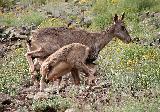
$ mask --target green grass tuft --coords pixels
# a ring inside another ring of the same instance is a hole
[[[0,66],[1,70],[0,68],[0,92],[3,92],[7,94],[14,95],[16,94],[17,90],[18,88],[19,90],[19,87],[22,81],[26,80],[27,82],[27,79],[30,80],[28,74],[28,65],[26,59],[24,55],[25,53],[25,49],[23,48],[18,48],[20,49],[16,49],[13,53],[12,55],[12,53],[8,54],[8,57],[4,57],[3,61],[4,61]]]

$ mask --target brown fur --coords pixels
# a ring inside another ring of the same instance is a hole
[[[131,41],[131,37],[129,35],[127,30],[126,30],[124,22],[123,21],[124,15],[123,13],[121,20],[120,18],[119,20],[117,15],[115,15],[114,20],[114,24],[113,24],[106,30],[99,33],[93,33],[82,30],[72,29],[60,27],[56,28],[46,28],[40,29],[35,33],[33,35],[31,39],[31,49],[34,49],[30,52],[26,53],[26,56],[30,66],[30,71],[33,72],[34,70],[34,65],[32,59],[33,58],[46,58],[60,48],[66,45],[73,43],[81,43],[89,47],[90,49],[88,57],[86,61],[88,62],[86,63],[91,63],[95,60],[97,59],[100,50],[101,50],[115,37],[117,37],[126,43],[128,43]],[[78,71],[75,69],[73,69],[71,70],[72,76],[74,77],[78,76]],[[73,74],[72,71],[73,70]]]
[[[37,73],[37,71],[40,71],[40,68],[43,62],[46,58],[36,58],[34,61],[34,68],[35,68],[33,72],[31,72],[31,76],[32,80],[35,80],[35,76]],[[73,78],[76,85],[78,85],[80,80],[79,76],[77,72],[78,71],[76,68],[72,70],[71,71],[72,74],[76,74],[77,75],[72,75]],[[35,47],[31,48],[31,46],[30,42],[32,41],[27,41],[27,52],[29,52]],[[91,67],[90,68],[96,69],[95,66],[96,65],[89,64],[87,65]],[[39,85],[37,81],[33,83],[35,84],[33,85]],[[59,84],[60,84],[62,77],[60,77],[59,80]],[[57,72],[58,72],[58,71],[56,68]]]
[[[94,72],[90,69],[89,68],[85,63],[86,60],[89,54],[89,47],[86,46],[79,43],[73,43],[68,45],[67,45],[61,48],[54,53],[49,56],[46,60],[44,60],[41,66],[40,73],[42,76],[40,82],[40,89],[42,92],[43,88],[43,84],[46,77],[47,75],[49,81],[50,80],[55,80],[65,74],[71,71],[72,68],[76,68],[81,71],[82,71],[89,76],[93,78],[94,76],[93,77]],[[90,80],[90,79],[91,78],[87,79]],[[51,71],[50,69],[51,67]]]

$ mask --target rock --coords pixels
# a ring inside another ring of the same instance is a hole
[[[13,33],[15,28],[14,27],[10,27],[8,28],[3,32],[7,35],[10,35],[11,33],[12,31]]]
[[[34,96],[34,100],[45,99],[47,99],[49,95],[48,93],[40,92],[36,93]]]
[[[92,18],[90,17],[84,17],[83,19],[82,17],[79,24],[82,26],[84,26],[88,28],[92,23]]]
[[[0,112],[3,112],[4,110],[4,105],[0,104]]]
[[[4,32],[6,30],[6,26],[0,26],[0,34]]]
[[[160,18],[160,12],[156,12],[158,13],[154,13],[154,17],[156,17]]]
[[[11,98],[9,95],[2,93],[0,93],[0,104],[5,105],[10,105],[12,103]]]
[[[5,54],[6,50],[7,52],[7,47],[3,44],[0,43],[0,58],[2,58]]]
[[[68,109],[64,112],[77,112],[76,109],[72,108]]]
[[[31,93],[32,94],[28,94],[26,97],[29,99],[33,99],[34,97],[35,96]]]
[[[99,85],[103,88],[110,88],[112,85],[112,83],[110,82],[103,82]]]

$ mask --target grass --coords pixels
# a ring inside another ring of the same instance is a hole
[[[139,45],[133,43],[129,44],[124,44],[118,40],[114,40],[103,49],[100,53],[99,58],[97,61],[98,65],[98,69],[103,81],[111,82],[112,86],[108,93],[106,93],[111,100],[110,104],[100,105],[101,111],[110,112],[108,111],[115,112],[136,112],[156,112],[160,111],[160,58],[160,49],[155,47]],[[126,16],[125,20],[127,28],[129,30],[132,37],[137,37],[141,39],[145,39],[149,41],[156,37],[158,32],[160,31],[160,22],[158,17],[154,17],[150,16],[143,19],[142,15],[149,11],[151,13],[160,11],[160,5],[159,0],[118,0],[97,0],[92,6],[90,11],[89,16],[93,16],[92,24],[88,29],[95,31],[100,31],[104,29],[111,24],[112,20],[112,16],[116,13],[120,15],[122,12],[126,12]],[[28,66],[26,60],[24,56],[25,48],[20,48],[11,53],[11,56],[4,57],[3,62],[0,66],[1,67],[0,72],[0,92],[9,93],[7,94],[15,95],[17,89],[21,83],[23,78],[29,79],[28,75]],[[59,26],[66,26],[66,22],[64,19],[50,18],[46,19],[44,14],[33,10],[28,10],[28,12],[23,10],[18,19],[14,13],[7,13],[3,14],[0,18],[0,24],[11,26],[18,26],[36,24],[39,28]],[[60,109],[64,110],[70,107],[74,101],[71,101],[66,98],[59,97],[55,97],[47,100],[39,101],[33,101],[32,106],[34,110],[39,110],[43,111],[44,107],[52,107],[55,109]],[[71,92],[68,97],[75,98],[73,97],[77,95],[75,91],[70,90]],[[121,99],[119,103],[115,102],[117,95],[121,95]],[[90,104],[92,109],[90,111],[96,108],[95,103]],[[71,14],[69,18],[77,19],[76,15]],[[48,11],[53,10],[49,6],[49,2],[46,6]],[[86,2],[82,0],[83,6]],[[79,105],[77,101],[74,105]]]
[[[155,87],[155,86],[160,87],[159,83],[160,79],[160,62],[159,57],[160,51],[158,48],[154,48],[145,46],[141,46],[134,44],[127,45],[120,43],[122,42],[118,42],[114,44],[113,45],[113,42],[111,46],[105,48],[100,54],[100,56],[98,62],[100,70],[104,76],[105,77],[107,77],[110,81],[114,82],[115,86],[116,87],[121,86],[121,88],[125,88],[125,89],[129,87],[129,88],[133,87],[136,89],[146,89],[150,88]]]
[[[45,19],[45,15],[43,13],[33,10],[29,9],[27,10],[20,12],[22,13],[17,13],[17,14],[12,12],[6,13],[1,14],[0,21],[0,25],[10,26],[19,27],[25,25],[29,25],[27,26],[33,25],[33,24],[37,26],[38,25]]]
[[[58,96],[56,96],[49,99],[45,100],[43,100],[33,101],[32,106],[33,110],[36,112],[40,112],[49,111],[49,109],[53,111],[59,111],[63,112],[64,111],[71,106],[70,102],[65,98],[62,98]]]
[[[46,19],[37,27],[41,28],[52,27],[61,27],[66,26],[66,21],[64,19],[54,18],[48,18],[50,19]]]
[[[151,12],[157,12],[157,8],[154,9],[154,7],[158,6],[160,3],[160,2],[156,0],[152,1],[148,0],[144,1],[145,0],[140,1],[136,0],[128,1],[130,0],[117,0],[117,2],[115,3],[113,3],[108,0],[99,0],[93,5],[92,10],[92,14],[93,12],[95,16],[96,15],[93,20],[93,23],[90,28],[92,30],[102,30],[111,24],[114,14],[122,14],[122,12],[126,12],[126,16],[125,20],[127,25],[131,32],[131,35],[134,35],[134,37],[143,38],[154,38],[157,31],[160,31],[160,28],[158,24],[159,23],[159,19],[155,17],[156,18],[150,18],[143,20],[141,20],[141,16],[139,16],[139,15],[148,11]],[[154,19],[154,25],[152,19]],[[152,20],[152,26],[150,23]],[[159,10],[160,12],[160,7]],[[145,21],[145,25],[144,23]]]
[[[118,107],[117,105],[108,106],[105,108],[105,112],[159,112],[160,108],[159,103],[160,105],[160,101],[159,97],[156,99],[152,99],[144,98],[139,101],[138,101],[134,99],[129,98],[124,101],[122,105],[121,103]]]
[[[0,7],[6,7],[11,8],[14,4],[15,6],[15,1],[13,0],[1,0],[0,3]]]
[[[0,68],[0,92],[3,92],[7,94],[14,95],[16,94],[17,90],[21,84],[22,80],[23,82],[25,78],[26,79],[25,82],[28,78],[29,80],[28,73],[28,66],[24,55],[26,51],[24,48],[21,48],[17,49],[13,52],[9,54],[8,55],[8,56],[3,58],[3,62],[0,66],[1,70]]]

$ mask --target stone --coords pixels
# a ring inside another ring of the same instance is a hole
[[[0,104],[5,105],[10,105],[12,103],[11,98],[10,96],[4,93],[0,93]]]
[[[49,95],[48,93],[43,92],[39,92],[34,95],[34,100],[45,99],[47,99]]]
[[[76,112],[76,109],[72,108],[68,108],[70,109],[65,110],[65,112]]]
[[[34,97],[35,96],[31,93],[32,94],[28,94],[26,97],[29,99],[33,99]]]

